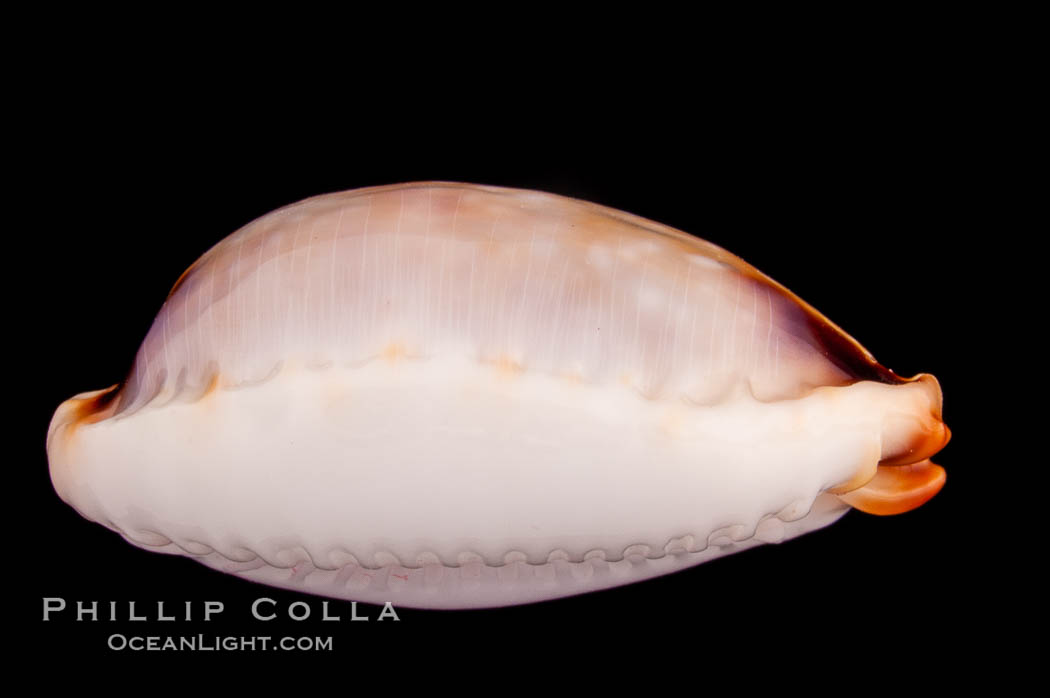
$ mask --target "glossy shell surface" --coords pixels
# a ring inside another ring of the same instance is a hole
[[[853,506],[879,515],[907,511],[937,493],[945,472],[928,460],[949,438],[941,417],[941,388],[928,373],[905,380],[880,365],[858,343],[800,299],[735,256],[703,240],[621,211],[547,193],[432,181],[317,196],[267,214],[219,242],[179,278],[139,350],[126,380],[108,389],[80,394],[60,405],[51,422],[47,444],[53,484],[61,497],[84,515],[149,550],[189,555],[214,568],[272,585],[339,598],[433,608],[502,606],[592,591],[664,574],[764,542],[778,542],[829,524]]]

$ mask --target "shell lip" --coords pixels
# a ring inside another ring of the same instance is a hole
[[[947,477],[946,470],[929,459],[940,452],[951,440],[952,432],[941,419],[940,391],[935,379],[928,374],[922,374],[908,381],[923,380],[935,390],[936,399],[931,406],[932,425],[919,434],[909,448],[902,452],[880,461],[870,479],[861,486],[844,492],[835,492],[843,502],[866,513],[883,516],[905,513],[921,506],[934,497],[945,485]]]
[[[949,442],[952,435],[950,429],[942,421],[938,420],[934,428],[924,433],[904,452],[879,461],[879,467],[898,467],[910,465],[927,460],[941,451]]]
[[[917,415],[922,425],[906,448],[881,459],[866,478],[858,478],[844,486],[830,491],[850,506],[870,514],[882,516],[904,513],[917,508],[931,499],[941,490],[946,482],[946,470],[929,459],[945,448],[953,435],[943,420],[943,398],[939,382],[932,374],[921,373],[909,378],[899,378],[901,384],[914,384],[926,394],[929,412],[927,416]]]
[[[926,459],[918,462],[897,466],[880,466],[871,481],[863,487],[848,493],[838,495],[841,500],[853,507],[870,514],[882,516],[899,514],[914,510],[934,497],[943,487],[946,481],[946,472],[944,468]]]

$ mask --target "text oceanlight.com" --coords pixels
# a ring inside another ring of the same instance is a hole
[[[295,651],[333,651],[333,637],[286,636],[277,638],[266,636],[208,636],[203,634],[184,636],[127,636],[119,633],[110,635],[106,645],[112,650],[125,651],[263,651],[272,650]]]

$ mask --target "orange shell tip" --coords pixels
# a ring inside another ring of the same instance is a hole
[[[945,469],[927,460],[909,465],[891,466],[880,465],[874,478],[863,487],[839,496],[844,502],[857,509],[875,515],[891,515],[903,513],[919,507],[939,492],[946,480]]]

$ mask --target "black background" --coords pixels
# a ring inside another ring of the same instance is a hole
[[[708,656],[724,647],[746,658],[811,649],[818,658],[848,649],[862,657],[902,645],[944,649],[977,633],[974,610],[980,581],[970,562],[973,503],[984,495],[974,444],[980,418],[973,377],[969,239],[981,225],[972,158],[951,104],[917,87],[876,97],[849,92],[773,92],[759,101],[711,104],[585,91],[557,100],[534,87],[518,104],[453,111],[439,95],[377,114],[363,100],[304,110],[297,121],[267,118],[275,96],[248,95],[233,104],[150,95],[70,92],[68,116],[52,115],[29,145],[36,148],[26,252],[8,264],[25,265],[32,281],[23,300],[30,324],[20,340],[30,389],[19,392],[19,497],[28,506],[19,576],[28,586],[17,608],[33,638],[54,657],[104,655],[109,634],[333,635],[335,653],[363,665],[402,653],[442,657],[514,657],[541,647],[603,646],[652,657],[636,669],[654,669],[677,656]],[[935,460],[947,468],[947,486],[932,501],[910,514],[880,518],[852,511],[830,527],[780,545],[764,546],[644,583],[573,598],[506,609],[446,612],[399,609],[400,622],[376,622],[377,607],[360,605],[368,623],[350,623],[348,602],[329,602],[343,622],[319,622],[321,599],[257,585],[218,573],[186,558],[147,553],[77,514],[54,495],[43,442],[50,416],[62,399],[120,381],[174,280],[205,250],[242,225],[277,207],[319,193],[428,178],[538,189],[583,198],[644,216],[711,240],[744,258],[815,306],[901,376],[930,371],[941,381],[953,440]],[[53,622],[41,622],[42,597],[117,603],[123,617],[131,600],[153,617],[157,600],[178,608],[192,600],[197,618],[204,600],[222,600],[227,610],[213,623],[73,622],[69,611]],[[312,619],[261,623],[249,617],[250,602],[262,595],[278,600],[279,613],[295,600],[310,602]]]

